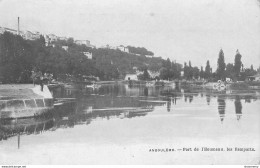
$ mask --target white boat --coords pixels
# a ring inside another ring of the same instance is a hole
[[[85,88],[93,88],[91,89],[99,88],[101,86],[93,83],[92,85],[86,85]]]
[[[203,85],[204,88],[207,88],[217,90],[225,90],[227,86],[226,87],[226,83],[225,85],[222,81],[217,81],[219,82],[211,82],[204,84]]]

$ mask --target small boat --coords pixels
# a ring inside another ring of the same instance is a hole
[[[86,85],[85,88],[93,88],[91,89],[99,88],[101,86],[99,85],[98,85],[94,83],[91,85]]]
[[[44,86],[43,90],[42,92],[40,86],[37,86],[31,89],[35,94],[34,97],[18,98],[13,97],[10,99],[1,99],[0,102],[0,118],[10,118],[8,119],[17,118],[25,118],[30,117],[39,116],[49,111],[54,108],[52,95],[51,94],[47,86]],[[29,95],[30,91],[29,89],[26,91],[24,91],[24,94],[28,93]]]
[[[227,85],[223,83],[223,82],[219,80],[218,82],[211,82],[204,84],[203,85],[204,88],[207,88],[217,90],[225,90],[227,87]]]

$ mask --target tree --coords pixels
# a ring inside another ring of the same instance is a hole
[[[233,64],[229,63],[228,63],[226,67],[226,77],[233,79],[234,79],[235,75],[234,72],[234,68]]]
[[[150,76],[148,72],[147,68],[145,68],[143,74],[142,74],[137,77],[141,80],[150,80]]]
[[[189,76],[189,67],[188,67],[186,62],[184,62],[184,76],[187,80]]]
[[[166,80],[168,80],[168,70],[166,68],[162,67],[160,70],[160,78]]]
[[[194,66],[196,67],[194,67],[192,73],[193,71],[193,77],[196,79],[198,79],[200,75],[200,71],[198,67]]]
[[[205,74],[204,75],[206,79],[210,79],[211,77],[211,69],[210,64],[208,59],[205,70]]]
[[[226,66],[224,58],[224,53],[222,49],[221,49],[219,53],[218,63],[217,72],[216,71],[217,77],[218,79],[225,80],[225,70]]]
[[[201,66],[200,73],[199,75],[201,79],[205,77],[204,73],[203,66]]]
[[[240,74],[241,64],[242,66],[241,57],[242,57],[238,50],[236,52],[235,58],[234,69],[235,77],[238,78]]]

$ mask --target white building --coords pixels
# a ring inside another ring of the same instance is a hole
[[[249,76],[247,77],[249,81],[260,81],[260,74],[255,74],[257,75]]]
[[[150,58],[154,57],[151,55],[145,55],[146,57]]]
[[[90,52],[83,52],[83,53],[88,59],[92,59],[92,53]]]
[[[35,40],[40,38],[40,33],[39,32],[35,32],[27,31],[21,36],[25,36],[23,37],[27,40]]]
[[[126,80],[138,80],[137,74],[126,74],[125,79]]]
[[[68,46],[62,46],[62,48],[66,51],[68,51]]]
[[[62,40],[67,41],[69,39],[66,37],[58,37],[59,40]]]
[[[90,45],[90,41],[88,40],[75,40],[75,43],[79,45],[84,45],[89,46]]]
[[[58,36],[57,36],[53,34],[48,34],[50,35],[47,35],[50,41],[50,42],[57,41],[58,40]]]
[[[129,53],[129,51],[128,47],[123,47],[125,46],[121,45],[117,47],[117,49],[123,52]]]
[[[4,33],[5,31],[13,34],[16,35],[18,34],[18,31],[13,29],[2,27],[0,30],[0,32]]]
[[[90,44],[90,41],[88,40],[75,40],[75,43],[79,45],[86,45],[86,46],[91,48],[95,48],[95,46]]]

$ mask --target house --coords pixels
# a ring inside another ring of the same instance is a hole
[[[257,75],[249,76],[246,78],[250,81],[260,81],[260,74],[255,74]]]
[[[90,46],[90,41],[88,40],[75,40],[75,43],[79,45],[83,45]]]
[[[150,55],[144,55],[148,58],[152,58],[154,56]]]
[[[67,41],[69,39],[66,37],[58,37],[59,40],[62,40]]]
[[[97,48],[93,45],[91,45],[89,40],[75,40],[75,43],[79,45],[84,45],[91,48]]]
[[[92,59],[92,53],[90,52],[83,52],[83,53],[88,59]]]
[[[24,34],[24,38],[27,40],[35,40],[40,38],[40,33],[38,32],[34,32],[34,33],[30,31],[26,31]]]
[[[4,31],[11,33],[15,35],[18,34],[18,31],[13,29],[8,28],[4,28],[3,26]]]
[[[53,34],[48,34],[50,35],[47,35],[50,41],[49,42],[57,41],[58,40],[58,36],[57,36]]]
[[[121,45],[117,47],[117,49],[123,52],[129,53],[129,51],[128,47],[123,47],[125,46]]]
[[[136,74],[126,74],[125,79],[126,80],[138,80],[138,78]]]
[[[66,51],[68,51],[68,46],[62,46],[62,48]]]

